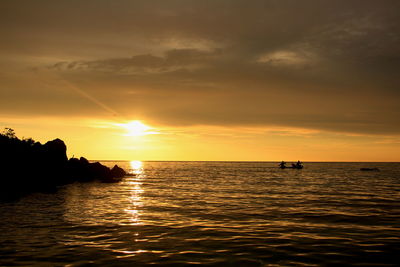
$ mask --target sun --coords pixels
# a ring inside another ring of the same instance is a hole
[[[130,161],[130,165],[133,170],[137,170],[141,168],[142,168],[143,163],[141,162],[143,161],[133,160],[135,161]]]
[[[151,132],[152,128],[148,126],[137,120],[135,120],[122,125],[122,127],[126,129],[128,133],[127,132],[127,136],[142,136],[155,133],[156,132],[152,131]]]

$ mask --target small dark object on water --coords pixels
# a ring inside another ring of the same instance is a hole
[[[380,171],[380,169],[378,168],[360,168],[360,171]]]
[[[280,169],[287,169],[285,168],[294,169],[303,169],[303,166],[301,162],[299,160],[297,163],[293,163],[291,164],[292,166],[290,167],[286,166],[286,162],[284,161],[283,161],[278,165]]]

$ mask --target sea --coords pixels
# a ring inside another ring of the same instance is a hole
[[[347,265],[370,266],[398,266],[400,262],[400,163],[329,163],[305,162],[303,170],[278,168],[278,162],[177,162],[103,161],[108,167],[117,164],[129,171],[130,175],[119,183],[76,183],[63,186],[55,193],[34,193],[13,202],[0,203],[0,266],[126,266],[159,265],[180,266],[184,265],[235,266],[330,266]],[[364,168],[379,168],[380,171],[359,171]]]

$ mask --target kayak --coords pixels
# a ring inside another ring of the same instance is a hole
[[[303,169],[303,166],[297,167],[290,166],[288,167],[284,166],[286,167],[278,167],[281,169]]]

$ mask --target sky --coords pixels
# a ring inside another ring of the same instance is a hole
[[[278,161],[282,160],[325,161],[400,161],[400,14],[400,1],[393,0],[266,0],[262,1],[212,0],[84,0],[1,0],[0,8],[0,128],[12,127],[19,137],[31,137],[41,142],[59,137],[67,143],[69,156],[84,156],[90,159],[147,160],[197,160]]]

